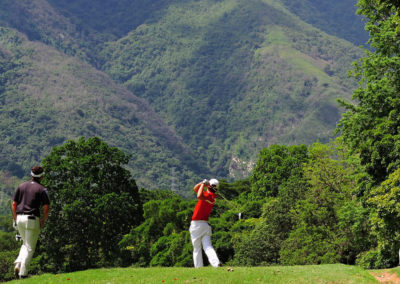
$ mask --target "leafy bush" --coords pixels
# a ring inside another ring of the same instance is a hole
[[[370,220],[371,224],[372,235],[376,240],[376,247],[371,252],[361,256],[363,258],[359,261],[368,267],[379,268],[384,268],[391,267],[398,264],[399,259],[400,241],[399,234],[400,222],[398,219],[400,212],[400,169],[397,169],[379,186],[370,191],[368,196],[367,203],[371,208]],[[377,257],[371,257],[375,255]]]
[[[18,255],[19,251],[17,248],[16,250],[6,251],[0,251],[0,281],[5,281],[12,280],[14,277],[14,262]]]
[[[136,265],[141,266],[146,266],[150,265],[157,266],[165,266],[182,265],[187,265],[188,244],[192,245],[186,233],[188,229],[195,202],[189,201],[184,201],[180,196],[175,196],[171,198],[165,197],[159,193],[156,199],[150,200],[143,205],[143,212],[144,222],[137,227],[133,227],[129,234],[126,234],[118,244],[124,250],[130,253],[130,261]],[[146,191],[141,190],[141,194],[147,195]]]

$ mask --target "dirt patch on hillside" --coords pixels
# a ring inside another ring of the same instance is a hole
[[[400,284],[400,277],[395,273],[391,272],[388,270],[382,270],[384,271],[375,272],[371,272],[372,275],[381,283],[385,283],[390,284],[388,283],[393,283],[397,284],[398,283]]]

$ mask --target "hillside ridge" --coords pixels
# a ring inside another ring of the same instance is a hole
[[[55,146],[66,140],[83,136],[87,137],[98,136],[114,146],[118,146],[132,156],[131,165],[139,184],[147,179],[142,172],[153,171],[165,177],[159,177],[158,183],[148,181],[144,183],[151,187],[163,186],[168,188],[170,181],[170,164],[166,167],[161,162],[170,159],[179,175],[183,169],[193,162],[190,150],[173,131],[158,116],[145,100],[137,97],[126,89],[114,83],[107,75],[76,59],[65,55],[41,43],[28,41],[18,34],[2,28],[0,32],[14,34],[7,39],[13,38],[20,42],[10,50],[6,44],[7,38],[0,39],[0,51],[8,55],[8,61],[21,61],[24,67],[17,71],[18,75],[6,82],[6,91],[0,95],[4,100],[1,106],[1,127],[2,137],[9,137],[2,144],[1,156],[5,160],[14,161],[27,166],[17,171],[18,175],[25,175],[31,164],[37,162]],[[156,154],[165,155],[160,161]],[[13,58],[12,52],[20,54]],[[186,167],[185,172],[191,172]],[[157,165],[151,165],[157,161]]]
[[[22,92],[34,92],[38,98],[45,93],[57,108],[47,105],[49,113],[43,115],[45,121],[52,121],[52,116],[62,115],[58,108],[69,106],[69,102],[80,99],[81,107],[76,104],[64,110],[70,120],[68,136],[58,130],[48,147],[59,144],[69,137],[99,135],[112,145],[120,147],[128,152],[137,149],[144,152],[152,152],[157,162],[153,163],[144,156],[133,157],[132,168],[134,173],[140,175],[143,186],[168,187],[172,179],[190,184],[197,177],[211,173],[218,178],[239,179],[248,175],[260,149],[275,143],[296,144],[329,141],[333,136],[333,131],[342,111],[336,103],[336,98],[349,98],[356,83],[346,76],[351,63],[363,55],[361,50],[348,42],[326,34],[302,21],[301,15],[295,16],[285,1],[268,0],[180,1],[122,1],[108,0],[103,3],[94,0],[88,3],[64,1],[43,0],[31,2],[6,0],[0,4],[0,25],[18,30],[27,36],[26,42],[42,51],[42,61],[31,60],[28,65],[15,57],[11,62],[21,62],[20,71],[28,77],[24,80],[8,80],[8,86]],[[41,156],[33,153],[38,149],[28,141],[31,153],[5,154],[1,164],[7,169],[21,165],[26,169],[31,162],[40,160]],[[85,84],[92,85],[92,96],[97,84],[108,86],[99,98],[85,98],[88,91]],[[0,141],[9,149],[19,147],[15,139]],[[51,56],[61,57],[55,49],[69,57],[63,64],[56,60],[52,61]],[[15,51],[4,42],[1,48],[4,54]],[[70,76],[76,77],[75,86],[62,81]],[[100,106],[104,112],[105,118],[97,118],[96,110]],[[303,10],[315,2],[301,0]],[[27,107],[16,100],[14,108]],[[18,98],[16,93],[8,91],[6,96]],[[163,168],[162,179],[158,175],[157,167]],[[115,138],[114,135],[134,137],[129,139]],[[47,73],[47,78],[40,76],[41,68]],[[141,141],[141,136],[146,136],[146,143],[129,141]],[[64,93],[61,99],[56,98],[56,92]],[[176,169],[182,175],[172,178]],[[93,66],[78,65],[80,60]],[[141,167],[143,160],[152,166]],[[40,135],[38,127],[32,135]],[[84,77],[86,71],[93,75]],[[35,41],[44,43],[40,47]],[[48,59],[45,52],[52,54]],[[36,79],[29,79],[33,73]],[[158,150],[154,152],[153,142]]]

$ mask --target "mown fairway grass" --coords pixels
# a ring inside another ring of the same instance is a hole
[[[379,283],[368,271],[356,266],[336,265],[288,266],[254,267],[233,267],[233,271],[228,271],[228,267],[223,267],[214,269],[209,267],[199,269],[189,268],[127,268],[97,269],[57,275],[46,274],[39,276],[35,276],[19,281],[13,281],[9,283],[22,283],[26,284],[33,283],[111,283],[220,283],[297,283],[373,283]]]

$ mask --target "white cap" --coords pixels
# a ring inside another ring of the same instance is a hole
[[[214,186],[218,188],[219,184],[219,181],[216,179],[210,179],[209,182],[210,186]]]
[[[34,174],[32,170],[31,172],[31,176],[37,178],[42,177],[44,174],[44,172],[43,172],[39,174]]]

